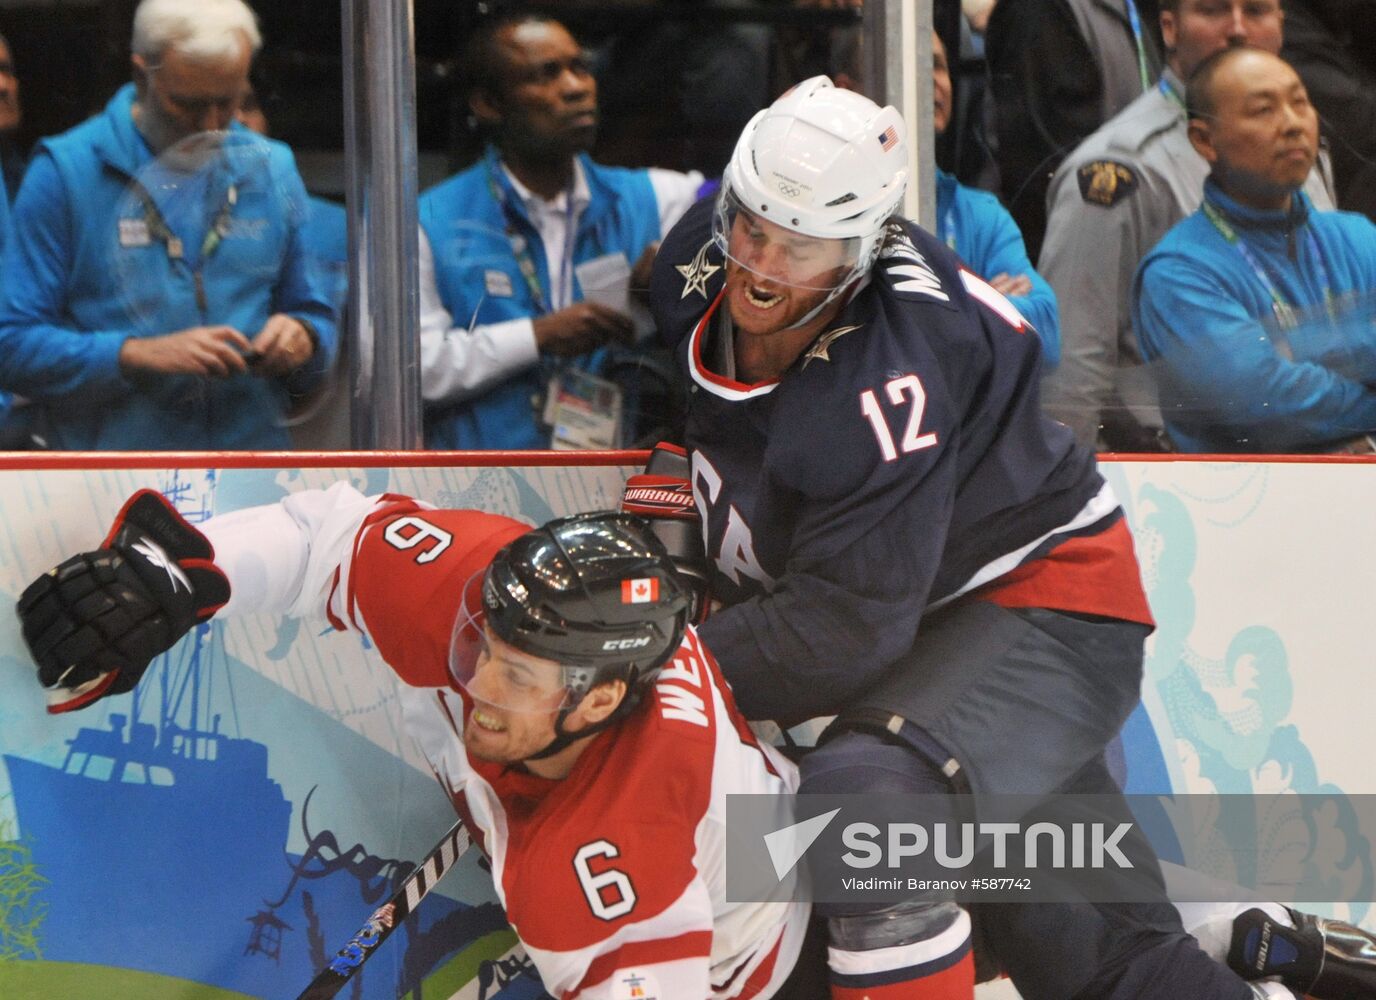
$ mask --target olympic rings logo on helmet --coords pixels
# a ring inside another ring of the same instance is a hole
[[[796,329],[810,321],[872,268],[882,245],[887,221],[900,208],[908,177],[907,129],[899,112],[891,106],[881,107],[862,95],[837,88],[823,75],[801,82],[752,118],[740,137],[724,174],[714,217],[713,240],[729,261],[767,280],[812,290],[830,290],[828,295],[791,326]],[[801,266],[776,247],[789,244],[771,226],[819,241],[816,266]],[[749,242],[731,239],[742,212],[761,222],[765,237]],[[808,177],[805,186],[794,179]]]

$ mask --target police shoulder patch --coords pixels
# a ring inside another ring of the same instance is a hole
[[[1076,173],[1082,198],[1085,202],[1106,207],[1111,207],[1132,194],[1138,186],[1138,178],[1133,170],[1120,162],[1109,160],[1095,160],[1080,167]]]

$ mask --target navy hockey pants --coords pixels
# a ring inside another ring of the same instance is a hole
[[[950,760],[957,762],[956,786],[981,794],[1121,794],[1105,763],[1104,753],[1139,698],[1145,626],[1034,609],[1009,610],[981,601],[940,610],[925,619],[916,645],[883,682],[842,713],[821,746],[803,757],[801,792],[924,794],[953,791]],[[984,903],[976,907],[976,940],[1028,1000],[1045,1000],[1207,997],[1241,1000],[1254,996],[1240,978],[1205,955],[1184,930],[1163,891],[1156,903]],[[885,720],[897,714],[922,735],[915,745],[884,732]],[[1150,846],[1140,839],[1130,849],[1155,871]],[[820,916],[840,916],[843,908],[817,904]]]

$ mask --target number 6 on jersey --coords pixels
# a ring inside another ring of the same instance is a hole
[[[637,897],[627,873],[613,868],[595,874],[590,868],[588,862],[590,858],[614,858],[619,856],[619,849],[607,840],[597,840],[584,845],[576,852],[573,863],[580,883],[590,908],[594,915],[603,920],[614,920],[630,912],[636,905]],[[610,903],[603,897],[603,890],[611,888],[615,891],[616,899]]]
[[[938,442],[935,432],[919,433],[927,396],[919,378],[913,374],[907,374],[885,383],[885,392],[890,403],[896,406],[902,405],[905,394],[912,398],[901,444],[896,446],[875,391],[869,388],[860,394],[861,410],[874,429],[884,461],[891,462],[897,459],[900,453],[906,454],[935,446]]]

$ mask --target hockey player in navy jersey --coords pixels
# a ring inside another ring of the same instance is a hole
[[[822,745],[802,762],[804,792],[1118,793],[1103,752],[1139,699],[1143,642],[1153,625],[1122,511],[1089,452],[1076,446],[1069,430],[1040,416],[1040,340],[1014,307],[928,233],[896,217],[907,179],[906,129],[900,115],[818,77],[800,84],[751,121],[741,137],[715,202],[698,204],[667,237],[656,263],[651,295],[660,331],[676,346],[690,382],[686,440],[717,596],[725,604],[701,628],[748,718],[787,722],[838,714]],[[1249,986],[1200,952],[1162,896],[1161,904],[999,905],[980,913],[996,957],[1025,998],[1251,997]],[[889,907],[817,905],[828,921],[834,998],[969,998],[974,984],[970,915],[952,902],[913,901]],[[1138,842],[1137,858],[1154,867],[1148,846]]]

